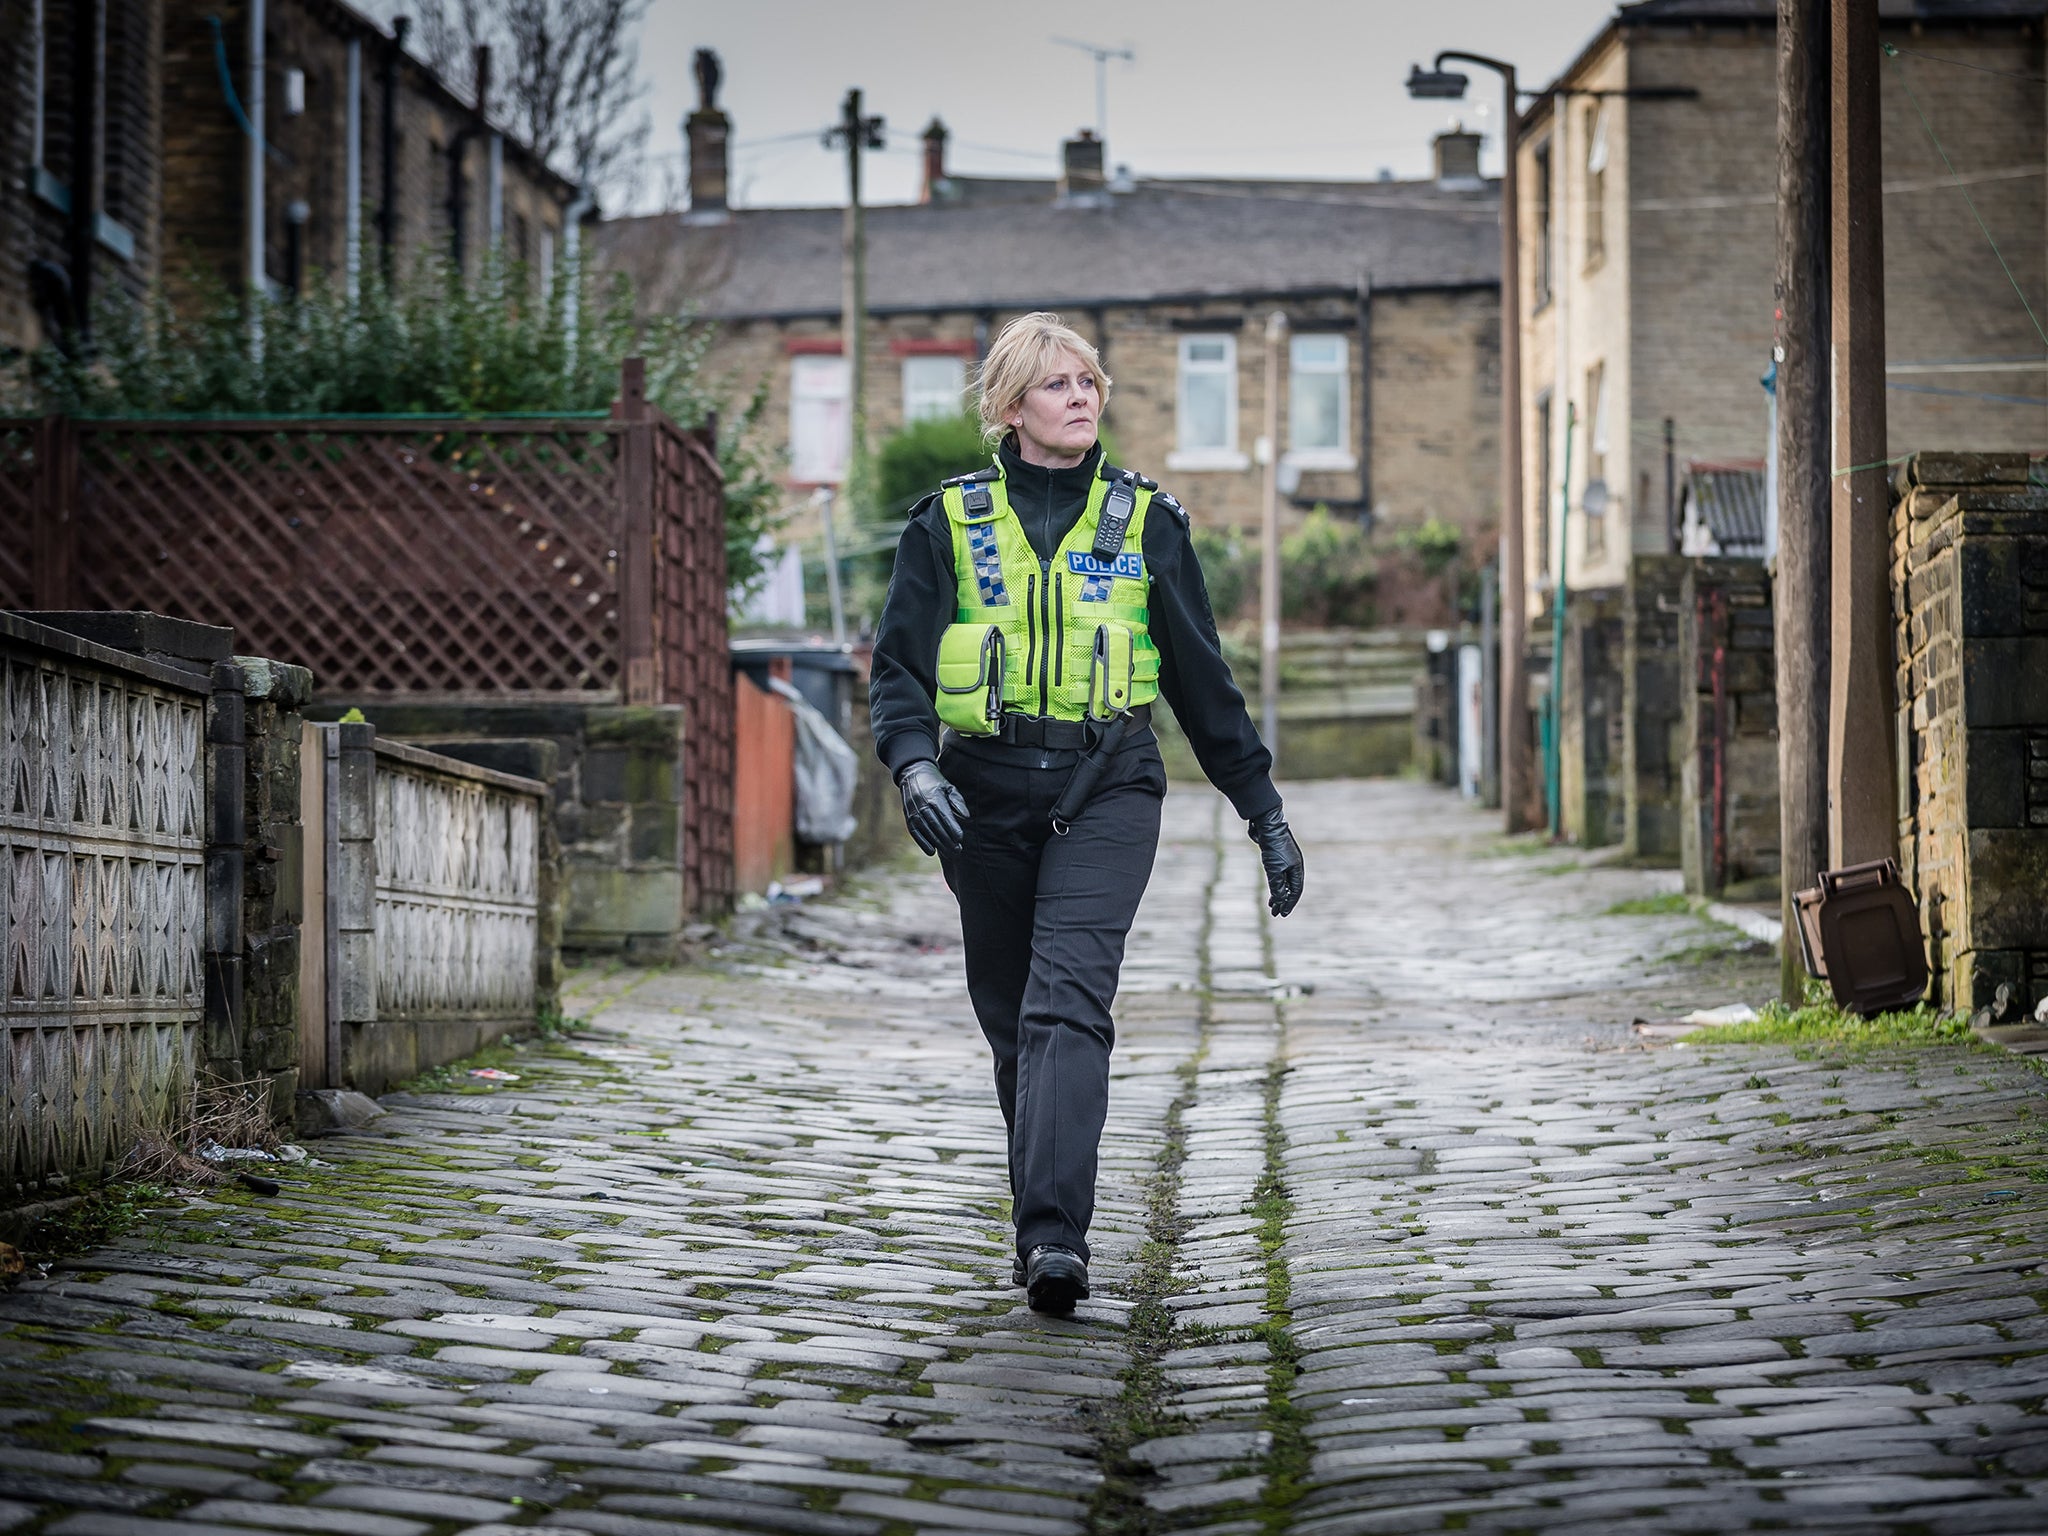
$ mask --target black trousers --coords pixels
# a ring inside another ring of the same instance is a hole
[[[1146,728],[1122,746],[1084,812],[1064,836],[1054,835],[1048,816],[1072,772],[1076,754],[953,740],[941,754],[940,769],[959,788],[971,812],[962,851],[944,859],[945,877],[960,902],[969,997],[994,1056],[995,1084],[1009,1134],[1009,1167],[1018,1253],[1046,1244],[1064,1246],[1086,1258],[1114,1032],[1111,1012],[1126,939],[1155,860],[1166,779],[1154,736]]]

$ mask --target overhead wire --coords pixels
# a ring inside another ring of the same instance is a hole
[[[2019,299],[2044,346],[2048,346],[2048,330],[2044,328],[1968,190],[1961,182],[1952,161],[1921,104],[1904,69],[1896,63],[1900,50],[1897,45],[1887,42],[1881,46],[1938,156],[1956,184],[2015,294]]]

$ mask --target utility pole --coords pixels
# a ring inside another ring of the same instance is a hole
[[[866,318],[865,247],[861,170],[862,150],[883,148],[883,118],[861,115],[862,91],[850,88],[843,101],[841,120],[824,135],[826,147],[843,146],[847,154],[849,193],[843,228],[842,267],[842,350],[849,367],[850,462],[858,464],[866,454],[866,427],[864,378]]]
[[[1831,0],[1830,97],[1831,241],[1830,255],[1833,433],[1828,746],[1830,858],[1833,868],[1897,855],[1893,750],[1891,610],[1888,585],[1889,509],[1884,373],[1885,343],[1878,16],[1872,0]]]
[[[1263,734],[1276,769],[1279,761],[1278,717],[1280,616],[1278,515],[1280,354],[1287,341],[1288,321],[1283,311],[1271,312],[1265,330],[1266,350],[1264,418],[1265,463],[1261,539],[1261,702]]]
[[[1813,885],[1828,862],[1828,735],[1830,676],[1831,495],[1829,452],[1829,194],[1821,178],[1829,159],[1829,0],[1778,0],[1778,203],[1776,269],[1778,340],[1775,348],[1778,470],[1777,546],[1773,593],[1781,823],[1781,991],[1788,1006],[1804,1001],[1804,976],[1794,894]]]

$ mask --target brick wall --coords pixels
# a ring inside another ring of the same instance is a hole
[[[272,0],[267,9],[266,137],[282,153],[265,170],[267,275],[279,283],[288,278],[288,206],[298,200],[309,205],[302,252],[305,274],[342,271],[346,244],[346,59],[349,39],[361,42],[362,232],[374,264],[382,180],[383,64],[390,45],[387,35],[308,0]],[[208,17],[219,16],[238,93],[247,79],[246,10],[234,0],[164,0],[164,156],[170,173],[164,211],[167,275],[180,292],[200,273],[237,286],[245,281],[245,141],[222,99]],[[419,254],[449,241],[450,148],[475,120],[466,104],[473,81],[450,82],[457,94],[439,85],[423,66],[409,59],[401,66],[396,129],[397,255],[400,271]],[[529,260],[537,260],[540,229],[560,235],[563,210],[573,191],[508,140],[504,155],[503,225],[509,254],[523,229]],[[471,268],[487,243],[487,150],[483,136],[472,134],[460,143],[466,182],[463,241]],[[289,68],[305,72],[305,112],[287,117],[281,78]]]
[[[1897,727],[1901,751],[1900,856],[1905,878],[1918,895],[1937,1004],[1967,1011],[1991,1003],[2001,983],[2024,1013],[2048,993],[2048,730],[2048,491],[2029,485],[2024,454],[1921,454],[1898,470],[1892,518]]]
[[[1680,625],[1684,580],[1689,561],[1673,555],[1637,555],[1632,561],[1625,609],[1624,670],[1624,843],[1629,857],[1651,863],[1676,863],[1681,856],[1682,774],[1686,712],[1680,660]]]
[[[140,294],[157,273],[160,254],[159,226],[163,189],[161,156],[162,0],[106,0],[106,44],[102,90],[105,104],[98,167],[101,209],[134,241],[132,255],[96,243],[93,276],[95,292]],[[39,258],[69,270],[67,215],[38,189],[33,160],[35,55],[26,4],[18,0],[0,13],[0,163],[4,163],[8,196],[0,205],[0,348],[33,349],[48,339],[32,302],[29,268]],[[73,12],[66,0],[45,0],[45,172],[68,190],[77,179],[70,128]]]
[[[1687,562],[1680,595],[1680,669],[1684,723],[1682,858],[1687,891],[1739,901],[1770,901],[1778,895],[1780,840],[1773,617],[1769,579],[1762,560],[1706,558]]]

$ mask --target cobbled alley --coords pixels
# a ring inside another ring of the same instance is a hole
[[[316,1141],[275,1198],[222,1192],[151,1211],[121,1237],[0,1295],[0,1530],[61,1536],[501,1536],[529,1527],[617,1536],[701,1533],[1588,1532],[1799,1530],[2025,1536],[2048,1531],[2048,1330],[2040,1076],[2018,1059],[1955,1047],[1868,1054],[1641,1040],[1628,1022],[1769,991],[1776,962],[1718,952],[1727,936],[1686,912],[1615,913],[1655,877],[1570,852],[1503,846],[1485,816],[1418,784],[1298,785],[1288,804],[1309,852],[1308,897],[1289,920],[1266,920],[1254,849],[1214,795],[1177,791],[1124,980],[1092,1299],[1067,1320],[1033,1315],[1010,1284],[1000,1120],[962,988],[953,904],[929,866],[869,879],[844,900],[785,910],[699,967],[582,974],[566,1002],[582,1029],[509,1057],[516,1084],[445,1075],[397,1095],[362,1133]]]

